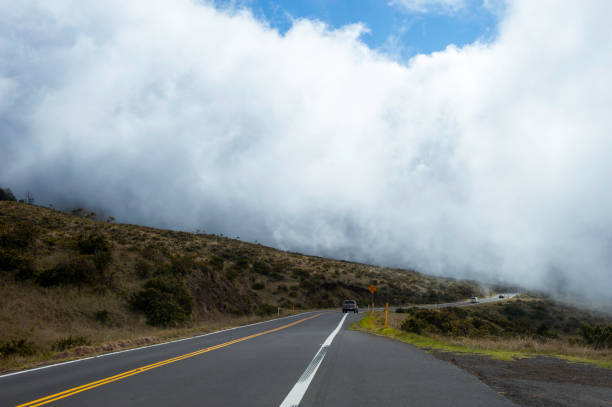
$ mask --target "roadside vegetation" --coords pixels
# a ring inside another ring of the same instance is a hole
[[[377,285],[376,300],[400,304],[416,304],[455,301],[483,294],[476,283],[429,277],[411,270],[390,269],[287,252],[222,236],[174,231],[114,223],[112,216],[106,221],[96,221],[93,212],[81,209],[67,213],[17,202],[1,201],[0,206],[0,370],[19,367],[38,360],[52,360],[146,344],[191,333],[268,318],[274,315],[315,308],[339,307],[344,299],[354,299],[364,306],[371,299],[367,287],[371,284]]]
[[[511,360],[536,356],[552,356],[572,361],[592,363],[602,367],[612,368],[612,316],[585,311],[544,299],[526,298],[518,298],[501,302],[461,308],[425,309],[400,309],[389,314],[388,327],[384,329],[384,317],[378,312],[372,317],[368,316],[353,325],[353,329],[390,337],[430,350],[487,355],[498,359]]]

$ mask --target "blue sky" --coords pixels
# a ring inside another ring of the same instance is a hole
[[[484,6],[483,0],[466,0],[461,8],[450,9],[435,5],[441,2],[454,0],[436,0],[430,1],[433,5],[424,10],[414,11],[400,5],[403,0],[396,0],[395,4],[382,0],[221,0],[217,0],[216,4],[222,7],[231,4],[249,8],[259,19],[264,19],[273,27],[284,33],[291,27],[292,19],[303,18],[320,20],[332,27],[336,28],[349,24],[361,22],[369,28],[370,32],[362,36],[362,41],[374,49],[380,49],[404,59],[420,53],[429,53],[445,49],[450,44],[461,46],[478,40],[488,42],[496,36],[499,14]],[[425,0],[407,0],[407,2],[427,4]]]

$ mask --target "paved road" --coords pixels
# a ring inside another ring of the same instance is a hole
[[[474,303],[469,300],[460,302],[439,304],[433,304],[417,306],[415,308],[435,309],[439,308],[456,307],[471,306],[475,306],[487,303],[502,301],[513,298],[518,294],[515,293],[505,293],[501,294],[496,294],[492,296],[488,297],[479,298],[478,302]],[[503,295],[503,298],[500,298],[500,295]]]
[[[320,313],[308,313],[171,343],[0,377],[0,406],[26,405],[93,406],[161,406],[165,405],[198,406],[369,406],[512,406],[514,405],[466,372],[409,345],[346,329],[361,316],[328,311]]]

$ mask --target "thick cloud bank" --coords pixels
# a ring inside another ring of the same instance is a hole
[[[90,207],[102,207],[122,221],[193,230],[197,228],[298,251],[416,268],[425,272],[457,276],[478,276],[568,293],[583,292],[601,302],[612,299],[612,78],[612,31],[609,24],[612,1],[518,1],[507,8],[496,41],[417,56],[402,65],[366,47],[359,39],[364,27],[355,25],[332,31],[319,23],[301,19],[283,37],[244,11],[217,11],[213,6],[185,0],[82,1],[0,1],[0,185],[21,194],[33,190],[39,203],[79,202]]]

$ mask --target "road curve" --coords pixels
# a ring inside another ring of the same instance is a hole
[[[430,304],[426,305],[414,306],[416,308],[429,309],[433,309],[453,307],[476,306],[488,303],[500,301],[504,301],[508,299],[512,299],[519,294],[513,293],[500,293],[502,294],[497,294],[487,297],[480,298],[476,303],[472,302],[469,300],[459,302],[438,304]],[[500,299],[500,295],[503,296]]]
[[[157,346],[150,347],[0,377],[0,406],[36,406],[40,405],[75,406],[205,405],[216,406],[406,406],[510,406],[514,405],[466,372],[409,345],[346,329],[361,316],[328,311],[302,314]]]

